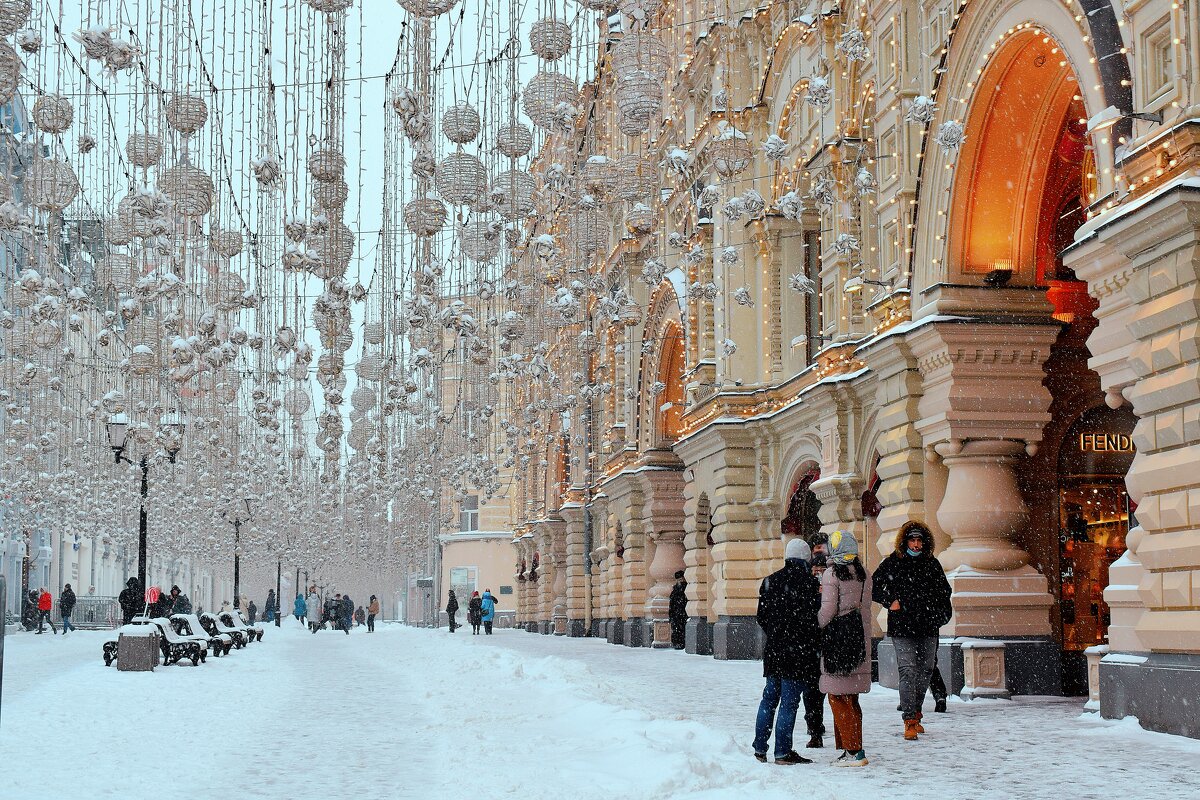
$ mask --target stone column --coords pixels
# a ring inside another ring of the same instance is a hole
[[[1200,187],[1181,183],[1119,216],[1101,222],[1093,233],[1100,245],[1116,249],[1130,264],[1129,280],[1121,289],[1133,307],[1127,327],[1135,342],[1127,362],[1137,381],[1123,390],[1139,419],[1133,435],[1137,452],[1126,481],[1131,497],[1138,502],[1137,525],[1127,536],[1128,548],[1142,565],[1137,591],[1143,608],[1132,633],[1121,631],[1111,650],[1135,648],[1149,655],[1138,659],[1121,658],[1115,653],[1102,658],[1100,702],[1102,717],[1136,715],[1145,728],[1193,736],[1200,735],[1194,704],[1165,702],[1167,697],[1188,698],[1200,697],[1200,492],[1196,477],[1200,472]],[[1111,580],[1127,580],[1136,574],[1130,563],[1120,576],[1112,574]],[[1089,283],[1098,283],[1103,273],[1097,267]]]
[[[591,599],[587,560],[591,557],[586,551],[585,512],[581,503],[572,502],[563,506],[559,512],[564,521],[564,547],[565,569],[561,572],[565,583],[565,634],[572,637],[582,637],[587,635],[591,617]]]
[[[551,540],[549,548],[549,557],[553,566],[553,581],[551,585],[551,632],[556,635],[565,635],[567,631],[567,583],[566,579],[569,566],[567,562],[566,525],[565,520],[557,519],[551,522]]]
[[[917,330],[910,339],[924,382],[917,427],[927,448],[942,458],[948,474],[945,491],[936,518],[950,545],[938,553],[954,590],[954,616],[942,633],[957,636],[1028,637],[1050,647],[1043,656],[1057,663],[1057,649],[1050,640],[1050,608],[1053,602],[1045,577],[1029,566],[1029,557],[1013,540],[1028,513],[1016,482],[1015,470],[1024,454],[1036,447],[1049,416],[1050,394],[1043,384],[1043,365],[1058,334],[1058,325],[1037,319],[928,323]]]
[[[523,581],[516,581],[515,600],[516,609],[514,619],[514,627],[522,627],[525,617],[526,611]],[[520,537],[520,533],[516,533],[511,542],[514,554],[514,567],[513,571],[514,577],[518,572],[523,558]]]
[[[649,631],[643,644],[657,648],[669,648],[671,644],[669,617],[669,597],[674,585],[674,573],[684,568],[684,548],[683,475],[680,469],[659,469],[639,472],[636,477],[643,497],[643,529],[649,531],[653,544],[653,556],[648,569],[649,587],[645,595],[643,613],[648,625]]]
[[[685,639],[685,651],[691,654],[711,655],[712,627],[707,613],[709,586],[709,547],[707,541],[710,512],[706,494],[702,506],[701,499],[702,492],[696,482],[693,470],[687,470],[684,475],[692,474],[693,478],[685,480],[683,490],[684,494],[685,534],[683,539],[685,579],[688,583],[688,621]]]
[[[1086,343],[1091,354],[1087,365],[1099,375],[1107,404],[1114,409],[1127,402],[1125,393],[1137,380],[1132,358],[1136,342],[1133,331],[1133,319],[1137,307],[1126,288],[1134,276],[1133,264],[1107,237],[1093,237],[1083,242],[1068,254],[1064,262],[1075,271],[1078,277],[1088,282],[1089,291],[1100,303],[1094,313],[1097,323]],[[1146,570],[1129,541],[1127,551],[1109,568],[1109,584],[1104,591],[1104,599],[1110,610],[1109,645],[1114,651],[1141,652],[1148,649],[1138,637],[1136,629],[1145,610],[1139,589]]]

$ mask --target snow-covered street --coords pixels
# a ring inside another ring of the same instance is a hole
[[[263,642],[200,666],[159,667],[152,675],[104,668],[99,647],[110,633],[78,632],[67,637],[18,635],[7,638],[0,740],[0,799],[212,797],[382,800],[386,798],[722,798],[1174,798],[1198,796],[1200,741],[1147,733],[1130,720],[1118,724],[1082,716],[1080,699],[1044,698],[952,704],[947,715],[926,714],[928,733],[918,744],[902,741],[895,693],[876,686],[863,700],[865,745],[872,764],[861,770],[832,769],[832,734],[812,766],[779,767],[754,761],[749,745],[761,678],[759,662],[735,662],[502,630],[492,637],[382,625],[376,634],[306,633],[291,621],[283,629],[268,628]]]

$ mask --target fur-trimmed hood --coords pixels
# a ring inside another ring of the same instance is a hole
[[[922,523],[911,520],[902,525],[895,538],[895,552],[899,554],[906,554],[905,542],[910,532],[915,529],[920,531],[924,544],[923,555],[928,556],[934,556],[934,537],[930,530]]]

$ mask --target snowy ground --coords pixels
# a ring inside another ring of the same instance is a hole
[[[760,665],[507,631],[486,637],[381,625],[378,632],[308,634],[297,627],[269,628],[263,642],[200,666],[173,666],[150,673],[123,673],[104,667],[99,655],[105,633],[81,632],[63,636],[20,634],[7,638],[0,740],[0,800],[55,798],[268,798],[374,800],[409,798],[492,800],[679,798],[948,798],[1176,798],[1200,796],[1200,741],[1144,732],[1131,720],[1115,724],[1080,715],[1081,701],[1043,698],[1002,701],[952,702],[949,715],[926,714],[928,733],[918,744],[902,741],[895,693],[878,687],[863,698],[869,767],[857,770],[830,769],[832,737],[813,765],[782,767],[754,762],[749,745],[761,680]]]

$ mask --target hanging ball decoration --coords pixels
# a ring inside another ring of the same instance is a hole
[[[384,336],[384,325],[380,322],[366,322],[363,327],[363,340],[369,344],[378,345],[382,343]]]
[[[447,12],[457,4],[458,0],[397,0],[398,4],[415,16],[426,18],[431,18],[439,16]]]
[[[513,122],[500,127],[496,134],[496,150],[506,157],[513,158],[519,158],[525,156],[532,150],[533,138],[531,130],[524,124],[517,122]]]
[[[22,62],[16,51],[6,43],[0,42],[0,104],[5,104],[12,100],[17,89],[22,67]]]
[[[337,278],[344,275],[352,259],[355,247],[354,233],[341,220],[334,220],[322,232],[311,234],[307,241],[309,247],[317,256],[320,266],[316,272],[319,278]]]
[[[176,211],[186,217],[201,217],[210,210],[214,194],[214,185],[212,179],[202,170],[184,161],[163,172],[159,181],[159,188],[173,203]]]
[[[157,134],[134,134],[129,136],[126,143],[126,154],[131,164],[142,169],[146,169],[156,166],[161,158],[163,151],[162,139]]]
[[[32,0],[0,0],[0,37],[7,38],[24,26],[29,21],[32,10]]]
[[[573,108],[577,106],[579,93],[574,81],[567,76],[557,72],[538,72],[523,89],[522,98],[523,109],[533,124],[544,129],[554,129],[560,126],[561,113],[564,108]]]
[[[24,180],[26,203],[42,211],[60,211],[67,207],[76,197],[80,188],[77,177],[68,164],[55,160],[36,160],[29,169]]]
[[[487,172],[482,162],[475,156],[462,152],[455,152],[447,156],[437,167],[435,174],[435,186],[438,192],[445,201],[452,204],[463,204],[475,199],[484,194],[487,186]]]
[[[32,112],[33,121],[36,127],[44,132],[52,134],[58,134],[67,130],[72,123],[74,115],[72,104],[68,98],[58,95],[48,94],[38,98],[33,107]]]
[[[170,127],[186,136],[193,134],[203,127],[208,117],[208,107],[204,100],[198,96],[182,94],[174,94],[165,107],[165,116]]]
[[[712,164],[714,168],[722,178],[728,179],[742,172],[749,167],[752,159],[752,153],[749,141],[745,135],[729,125],[722,134],[709,145]]]
[[[495,221],[490,221],[482,215],[474,215],[468,223],[461,228],[459,235],[461,248],[464,255],[473,262],[482,264],[492,261],[498,253],[502,240],[499,226]]]
[[[615,90],[615,101],[621,113],[618,126],[624,134],[634,136],[639,135],[649,128],[651,119],[662,110],[664,102],[664,84],[647,71],[641,70],[628,73],[618,78]]]
[[[372,388],[359,384],[351,394],[351,405],[354,410],[362,413],[366,413],[375,407],[378,399],[376,393]]]
[[[514,220],[529,215],[534,209],[533,199],[536,188],[536,182],[530,174],[522,170],[511,169],[495,175],[490,193],[500,216],[507,220]]]
[[[314,181],[313,190],[313,200],[316,205],[323,210],[338,215],[343,209],[348,198],[349,188],[345,180],[339,178],[331,181]]]
[[[617,0],[579,0],[579,4],[590,10],[608,12],[617,8]]]
[[[382,376],[383,359],[377,354],[373,353],[367,353],[361,357],[355,368],[356,374],[361,378],[365,380],[378,381]]]
[[[324,13],[333,13],[347,9],[353,4],[353,0],[304,0],[305,3],[317,11]]]
[[[655,193],[659,187],[659,173],[652,159],[633,153],[627,153],[619,159],[617,167],[617,179],[615,193],[621,200],[632,202],[644,199]]]
[[[446,223],[447,217],[447,209],[440,200],[430,197],[423,197],[411,201],[404,206],[404,221],[407,228],[414,234],[424,237],[430,237],[440,232]]]
[[[209,238],[209,244],[211,249],[224,258],[233,258],[242,252],[244,245],[244,240],[241,232],[216,228],[211,228]]]
[[[454,104],[446,109],[442,116],[442,132],[450,141],[459,144],[463,144],[473,141],[479,134],[481,127],[481,120],[478,111],[469,104],[463,102]]]
[[[308,169],[311,176],[319,181],[332,182],[343,178],[346,162],[341,152],[332,148],[324,148],[313,151],[308,160]]]
[[[645,71],[661,83],[666,78],[671,62],[671,55],[668,46],[654,34],[644,31],[635,31],[624,34],[613,49],[612,56],[613,71],[618,79],[636,72]]]
[[[532,51],[541,58],[547,61],[554,61],[566,55],[570,50],[572,38],[572,32],[570,26],[564,21],[552,18],[535,21],[531,26],[529,38]]]
[[[609,231],[608,221],[604,214],[595,208],[585,208],[576,212],[571,221],[570,231],[577,249],[584,254],[591,254],[608,247]]]

